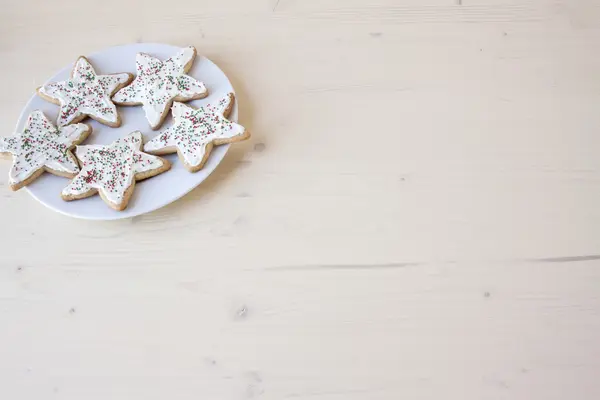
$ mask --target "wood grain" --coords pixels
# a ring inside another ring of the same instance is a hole
[[[493,399],[595,399],[600,397],[600,112],[600,8],[594,0],[376,0],[278,0],[180,1],[175,8],[153,0],[139,4],[106,0],[91,19],[79,1],[42,2],[23,0],[4,4],[0,19],[0,72],[7,95],[0,97],[1,134],[11,134],[19,113],[36,86],[77,57],[109,46],[137,41],[192,45],[219,64],[231,78],[242,106],[239,120],[253,132],[253,140],[235,146],[215,173],[193,193],[162,210],[126,221],[102,223],[69,219],[45,209],[24,192],[11,193],[7,187],[8,162],[0,164],[0,213],[3,219],[0,276],[0,398],[15,400],[50,399],[296,399],[300,400]]]

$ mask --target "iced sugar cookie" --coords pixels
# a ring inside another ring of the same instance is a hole
[[[41,111],[36,110],[29,115],[24,130],[9,137],[0,137],[0,153],[6,153],[12,155],[12,166],[9,172],[9,185],[12,190],[17,190],[31,183],[45,171],[61,176],[73,178],[80,170],[76,160],[70,150],[78,144],[85,140],[92,130],[87,124],[77,124],[56,128]]]
[[[75,153],[81,164],[81,170],[73,180],[62,192],[62,198],[67,201],[82,199],[98,193],[107,204],[114,209],[120,211],[125,209],[134,190],[135,182],[155,176],[170,169],[169,161],[153,155],[146,154],[141,151],[142,141],[142,135],[138,130],[106,146],[96,145],[77,146]]]
[[[125,86],[133,79],[133,75],[126,73],[121,73],[106,75],[97,75],[89,60],[82,56],[76,62],[68,80],[50,83],[37,89],[38,95],[48,101],[60,105],[60,110],[57,122],[59,126],[63,126],[81,121],[88,116],[101,123],[115,128],[122,124],[115,105],[111,99],[112,95]]]
[[[136,57],[136,77],[130,85],[118,91],[113,97],[114,102],[121,105],[142,105],[147,119],[152,129],[159,129],[174,100],[181,102],[207,97],[208,92],[203,83],[187,75],[196,55],[195,47],[187,47],[182,49],[174,56],[163,62],[156,58],[144,53],[138,53]]]
[[[190,172],[197,172],[203,167],[214,145],[218,145],[245,140],[250,137],[250,133],[243,127],[226,119],[232,109],[234,97],[232,92],[217,102],[195,109],[179,102],[174,103],[172,108],[174,124],[145,144],[144,150],[151,154],[167,154],[177,152],[181,161]]]

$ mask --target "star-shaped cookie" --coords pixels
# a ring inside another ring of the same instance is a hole
[[[120,211],[125,209],[134,190],[135,182],[157,175],[170,169],[170,164],[168,160],[152,155],[146,154],[141,151],[142,141],[142,135],[138,130],[106,146],[96,145],[77,146],[76,155],[81,165],[81,170],[69,185],[62,191],[61,195],[64,200],[68,201],[86,198],[98,193],[108,205],[116,210]]]
[[[232,108],[234,99],[233,93],[229,93],[218,102],[195,109],[179,102],[174,103],[172,109],[174,124],[145,144],[144,150],[151,154],[167,154],[177,152],[181,160],[190,172],[197,172],[203,167],[214,145],[230,143],[244,140],[250,137],[250,132],[243,127],[226,119]]]
[[[204,84],[186,74],[192,66],[196,53],[195,47],[185,47],[179,53],[163,62],[156,58],[144,53],[138,53],[136,57],[136,77],[130,85],[118,91],[113,97],[113,101],[120,105],[142,105],[147,119],[153,131],[158,129],[167,115],[173,101],[178,101],[182,102],[206,97],[208,92]]]
[[[0,153],[7,153],[12,155],[13,164],[9,172],[9,185],[12,190],[17,190],[31,183],[45,171],[61,176],[72,178],[79,172],[79,167],[75,158],[70,150],[76,145],[86,139],[92,130],[87,124],[75,124],[57,129],[41,111],[37,110],[31,113],[26,122],[24,130],[9,137],[0,137]]]
[[[112,95],[127,84],[133,79],[133,75],[126,73],[120,73],[108,75],[97,75],[93,67],[85,57],[81,56],[76,62],[69,79],[64,81],[49,83],[37,89],[39,96],[48,101],[60,105],[60,110],[57,123],[61,126],[79,122],[88,116],[103,124],[113,127],[121,126],[121,121],[114,104],[111,99]]]

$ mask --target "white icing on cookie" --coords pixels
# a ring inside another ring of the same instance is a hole
[[[165,161],[158,157],[141,152],[142,135],[138,130],[123,138],[119,139],[107,146],[95,145],[77,146],[76,154],[82,166],[80,172],[74,179],[62,192],[63,196],[75,196],[87,193],[94,189],[99,190],[104,198],[114,204],[119,205],[123,202],[126,190],[132,185],[136,174],[158,169],[164,166]]]
[[[135,60],[137,74],[133,82],[128,86],[120,90],[112,97],[116,103],[130,105],[143,104],[147,120],[153,128],[159,125],[163,117],[164,113],[168,112],[167,108],[175,98],[180,101],[185,101],[206,96],[208,92],[204,84],[185,74],[189,69],[196,55],[196,50],[192,47],[186,47],[174,56],[163,62],[156,58],[144,53],[138,53]]]
[[[235,96],[230,93],[217,102],[195,109],[179,102],[174,103],[172,109],[174,124],[170,127],[145,144],[144,150],[152,153],[166,148],[175,149],[189,166],[196,167],[201,164],[205,156],[207,144],[216,142],[216,144],[230,142],[234,138],[246,135],[245,128],[226,119],[223,114],[230,106]]]
[[[22,133],[17,133],[10,137],[0,137],[0,153],[10,153],[13,159],[13,163],[9,173],[9,182],[11,186],[16,187],[40,169],[44,167],[63,174],[74,176],[79,170],[78,165],[70,150],[77,143],[83,141],[92,129],[84,124],[71,125],[57,129],[41,111],[37,110],[30,113]]]
[[[113,124],[117,123],[118,116],[115,104],[111,101],[111,97],[118,87],[130,81],[131,75],[127,73],[104,75],[97,75],[93,67],[85,57],[80,57],[76,63],[69,79],[65,81],[50,83],[39,88],[38,91],[42,97],[47,97],[60,102],[60,111],[57,122],[59,126],[65,126],[84,115]]]
[[[163,62],[156,58],[144,53],[138,53],[136,57],[136,77],[130,85],[120,90],[113,96],[113,100],[118,104],[133,105],[142,104],[148,121],[153,128],[157,128],[173,100],[185,101],[206,96],[208,92],[204,84],[185,74],[189,69],[195,57],[195,50],[192,46],[183,49],[176,55]]]

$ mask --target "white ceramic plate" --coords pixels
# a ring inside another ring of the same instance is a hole
[[[171,161],[173,167],[169,171],[136,184],[134,193],[125,211],[115,211],[105,204],[98,195],[85,199],[68,202],[62,200],[60,194],[63,188],[69,183],[68,179],[45,173],[33,183],[25,188],[33,197],[49,208],[63,214],[79,218],[99,220],[110,220],[128,218],[156,210],[182,197],[196,187],[210,175],[226,154],[229,145],[215,146],[203,169],[196,173],[189,173],[183,166],[176,154],[163,156]],[[111,48],[86,56],[91,62],[98,74],[107,74],[121,72],[135,73],[135,57],[138,52],[145,52],[164,60],[180,51],[178,47],[162,44],[130,44]],[[146,142],[173,123],[169,115],[159,131],[151,131],[141,106],[129,107],[117,107],[123,122],[119,128],[111,128],[88,118],[81,122],[93,126],[93,132],[83,144],[108,144],[136,130],[143,132]],[[204,83],[210,94],[204,99],[192,101],[188,103],[195,107],[217,100],[229,92],[235,92],[227,77],[214,63],[198,54],[191,69],[188,74]],[[21,114],[16,129],[21,131],[30,112],[37,109],[41,110],[55,123],[59,107],[34,95],[27,104]],[[70,64],[51,78],[48,82],[68,79],[76,56]],[[236,98],[229,120],[237,122],[238,110]]]

